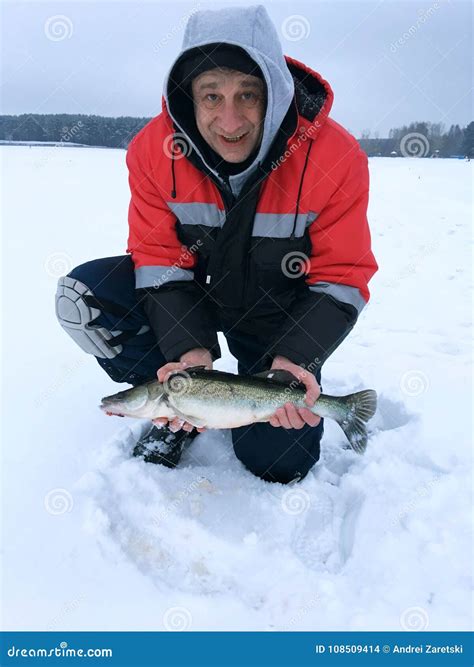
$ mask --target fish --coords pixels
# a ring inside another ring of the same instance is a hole
[[[216,429],[235,428],[261,422],[267,422],[277,409],[289,401],[299,408],[306,407],[318,416],[335,420],[342,429],[354,451],[361,454],[365,451],[368,440],[367,423],[375,414],[377,407],[377,393],[370,388],[344,396],[332,396],[322,393],[311,408],[305,402],[306,387],[293,375],[287,371],[274,369],[252,375],[239,375],[198,366],[176,371],[163,384],[156,379],[103,398],[99,407],[108,415],[112,415],[148,419],[166,418],[173,419],[177,417],[199,428]]]

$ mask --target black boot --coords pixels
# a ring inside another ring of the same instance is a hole
[[[150,430],[138,441],[133,450],[133,456],[138,457],[143,456],[144,460],[149,463],[160,464],[170,468],[176,467],[180,460],[184,448],[190,444],[199,433],[194,429],[190,433],[181,429],[175,433],[170,430],[168,426],[158,427],[152,424]]]

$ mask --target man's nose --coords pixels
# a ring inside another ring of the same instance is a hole
[[[220,111],[219,122],[221,128],[226,134],[231,135],[241,129],[242,125],[242,117],[234,101],[225,101]]]

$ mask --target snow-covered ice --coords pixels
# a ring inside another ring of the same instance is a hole
[[[83,354],[60,328],[53,313],[56,278],[87,259],[125,253],[129,194],[124,151],[85,148],[1,146],[2,173],[3,271],[2,559],[3,563],[2,630],[398,630],[402,629],[471,630],[472,555],[471,468],[472,405],[471,330],[472,281],[470,220],[473,164],[461,160],[371,159],[370,219],[375,253],[381,269],[371,283],[372,299],[352,333],[323,368],[323,387],[327,393],[342,394],[371,387],[379,392],[379,411],[371,423],[372,438],[362,458],[346,448],[340,428],[327,420],[321,460],[301,484],[286,486],[263,482],[246,471],[232,453],[229,431],[203,432],[184,456],[180,467],[173,471],[130,458],[130,448],[145,424],[137,421],[107,418],[96,408],[100,397],[118,390],[92,357]],[[224,356],[215,367],[235,372],[237,366],[221,336]]]

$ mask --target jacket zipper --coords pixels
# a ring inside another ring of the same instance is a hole
[[[223,176],[222,179],[216,177],[211,173],[207,174],[215,184],[218,190],[221,195],[224,205],[225,218],[227,218],[227,215],[230,209],[235,203],[235,198],[233,194],[232,190],[230,186],[229,176]],[[212,280],[212,275],[206,272],[206,285],[210,284]],[[225,225],[225,219],[224,222]]]

